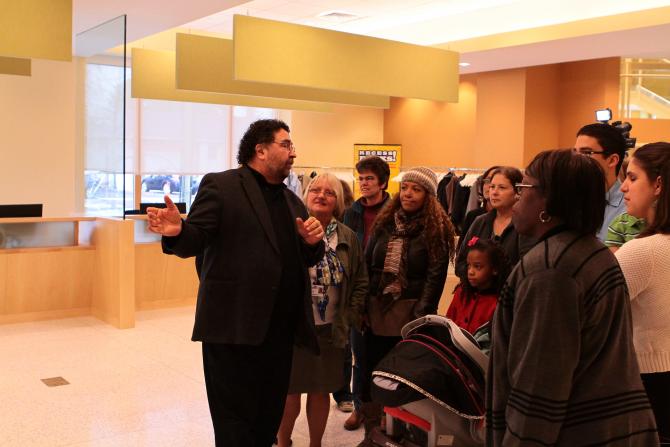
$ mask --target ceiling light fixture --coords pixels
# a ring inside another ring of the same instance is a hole
[[[461,62],[460,61],[459,66],[463,67],[467,67],[471,65],[470,63],[466,62]]]
[[[334,23],[344,23],[348,22],[362,18],[361,16],[354,14],[336,10],[332,10],[323,12],[317,15],[317,18],[328,21]]]

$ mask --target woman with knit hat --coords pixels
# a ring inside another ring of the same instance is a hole
[[[366,437],[359,446],[373,445],[370,439],[370,431],[381,422],[381,406],[371,401],[370,390],[371,374],[377,363],[401,340],[400,331],[403,325],[423,315],[436,313],[446,278],[448,264],[454,255],[454,227],[436,198],[437,178],[434,172],[423,166],[404,172],[399,191],[377,217],[366,250],[366,260],[370,281],[367,307],[366,356],[363,360],[363,368],[366,379],[362,395]]]

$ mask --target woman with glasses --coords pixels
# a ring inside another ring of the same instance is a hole
[[[291,434],[301,407],[301,393],[307,393],[307,418],[310,436],[310,447],[319,447],[326,427],[330,406],[330,394],[343,386],[345,350],[351,325],[360,327],[368,286],[368,279],[362,251],[355,233],[336,219],[344,209],[342,186],[339,179],[330,173],[323,173],[313,178],[305,192],[303,198],[310,215],[317,218],[325,230],[326,253],[321,261],[310,269],[312,297],[312,311],[319,343],[320,355],[315,355],[305,348],[295,346],[288,396],[278,436],[278,447],[288,447],[291,443]]]
[[[482,175],[476,183],[477,192],[480,203],[479,207],[471,210],[467,213],[461,225],[460,235],[464,235],[467,233],[473,222],[476,218],[492,210],[492,209],[489,199],[489,191],[490,185],[494,171],[500,167],[498,166],[494,166],[487,169]],[[459,238],[457,246],[459,250],[463,240],[463,238]]]
[[[659,142],[645,145],[636,150],[629,164],[626,177],[621,187],[628,214],[647,223],[647,227],[634,239],[623,244],[616,254],[628,286],[632,306],[634,342],[643,382],[655,414],[661,442],[670,443],[670,143]]]
[[[613,254],[594,237],[604,218],[605,182],[603,172],[595,160],[574,153],[570,150],[556,150],[539,153],[527,168],[522,183],[517,185],[521,196],[512,213],[516,230],[539,241],[519,262],[510,275],[500,295],[492,326],[492,345],[487,385],[487,445],[493,447],[512,445],[577,446],[591,445],[612,446],[658,446],[658,440],[651,410],[640,376],[634,350],[630,304],[623,275]]]
[[[512,266],[524,255],[533,244],[533,240],[526,237],[519,237],[512,222],[512,208],[517,200],[517,193],[514,185],[521,182],[522,175],[519,169],[512,167],[499,167],[492,171],[488,194],[492,210],[476,218],[467,232],[461,239],[468,241],[475,237],[482,239],[490,239],[498,242],[507,256]],[[461,243],[456,260],[456,274],[463,282],[467,282],[467,251]]]
[[[369,327],[364,334],[366,355],[363,360],[364,387],[361,393],[366,436],[360,446],[373,446],[370,436],[371,430],[381,422],[381,405],[372,401],[370,393],[371,377],[374,367],[401,339],[400,329],[407,323],[423,315],[436,313],[446,278],[448,264],[454,253],[454,227],[436,198],[437,180],[436,174],[428,168],[417,167],[403,173],[400,190],[377,215],[366,250],[366,258],[370,279],[370,286],[367,307],[367,320]]]

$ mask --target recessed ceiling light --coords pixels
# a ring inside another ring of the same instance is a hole
[[[467,67],[471,65],[470,63],[466,62],[461,62],[460,61],[459,66],[463,67]]]
[[[333,23],[344,23],[348,22],[362,18],[361,16],[354,14],[336,10],[322,12],[316,16],[320,19],[326,20]]]

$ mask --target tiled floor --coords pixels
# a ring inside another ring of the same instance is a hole
[[[0,326],[0,447],[65,446],[129,447],[134,446],[213,446],[213,438],[204,385],[199,344],[190,341],[194,309],[180,308],[167,310],[139,312],[135,329],[119,330],[90,317]],[[362,429],[348,433],[341,426],[348,415],[340,412],[333,405],[323,443],[325,447],[355,446],[362,437]],[[307,426],[303,411],[297,422],[293,437],[295,447],[308,447]],[[47,387],[40,379],[60,376],[71,383],[65,386]]]

